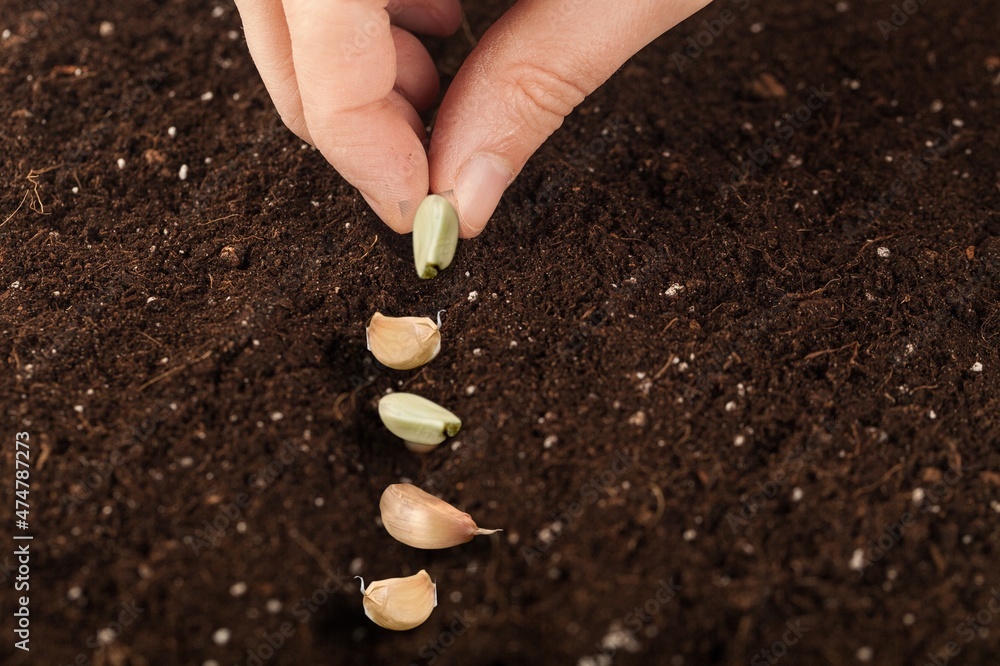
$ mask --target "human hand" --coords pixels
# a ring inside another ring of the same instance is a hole
[[[398,232],[410,232],[417,205],[431,191],[444,194],[456,206],[464,238],[480,234],[505,191],[534,151],[560,126],[567,115],[635,53],[665,31],[708,4],[709,0],[520,0],[490,28],[462,66],[441,103],[428,153],[424,151],[425,131],[418,114],[434,105],[439,91],[439,78],[430,56],[411,31],[435,35],[452,34],[460,23],[461,9],[458,0],[237,0],[249,47],[268,90],[285,124],[304,140],[316,146],[347,181],[354,185],[383,221]]]

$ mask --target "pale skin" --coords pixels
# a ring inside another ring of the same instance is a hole
[[[520,0],[490,27],[461,67],[441,101],[429,145],[420,114],[439,102],[439,78],[433,61],[415,34],[446,36],[457,31],[462,16],[459,0],[237,0],[249,49],[272,99],[285,124],[299,137],[316,147],[347,181],[357,188],[378,216],[396,232],[410,232],[417,204],[430,192],[446,195],[458,211],[463,238],[476,236],[485,228],[501,197],[532,154],[560,126],[567,115],[635,53],[675,25],[708,4],[711,0]]]

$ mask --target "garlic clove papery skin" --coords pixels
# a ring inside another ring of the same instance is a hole
[[[388,367],[399,370],[409,370],[422,366],[435,358],[441,350],[441,338],[439,325],[427,317],[387,317],[376,311],[366,328],[366,337],[367,347],[379,362]]]
[[[405,631],[416,627],[426,621],[437,604],[437,596],[436,585],[424,569],[413,576],[374,581],[366,587],[362,579],[361,590],[364,596],[363,604],[366,616],[381,627],[397,631]]]
[[[492,534],[498,531],[479,528],[470,515],[411,484],[392,484],[383,492],[380,502],[381,517],[384,526],[391,536],[403,543],[420,549],[443,549],[469,542],[474,536]]]
[[[426,447],[430,450],[450,436],[454,436],[461,428],[461,420],[453,413],[431,401],[411,393],[400,392],[386,395],[379,400],[378,407],[379,416],[385,426],[394,434],[404,440],[410,450],[418,450],[413,445]]]

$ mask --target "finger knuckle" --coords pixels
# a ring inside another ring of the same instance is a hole
[[[586,90],[569,76],[541,64],[522,64],[512,70],[513,103],[516,112],[530,128],[548,134],[555,130],[572,110],[583,101],[587,94]]]

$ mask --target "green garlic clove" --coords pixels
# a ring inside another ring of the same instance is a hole
[[[431,401],[411,393],[392,393],[382,397],[378,404],[379,415],[382,421],[391,432],[402,439],[410,450],[419,453],[429,452],[449,436],[454,436],[461,429],[461,420],[451,412]]]
[[[423,279],[432,278],[449,266],[453,259],[458,243],[459,226],[457,214],[447,199],[440,195],[433,194],[426,197],[418,207],[415,217],[413,231],[413,245],[415,266],[418,276]]]

